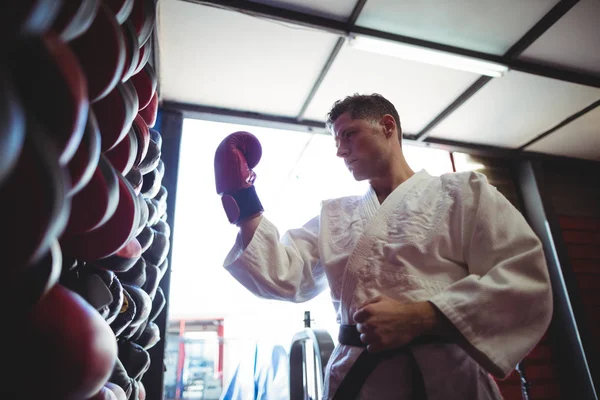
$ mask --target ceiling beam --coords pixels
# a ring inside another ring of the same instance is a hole
[[[563,0],[558,3],[547,13],[510,48],[505,53],[503,58],[513,63],[521,63],[517,59],[528,47],[540,37],[563,16],[579,2],[579,0]],[[417,140],[422,141],[426,140],[431,132],[431,130],[444,120],[489,82],[491,78],[482,76],[445,109],[428,124],[417,134]],[[545,71],[545,77],[552,77],[560,80],[560,76],[556,76],[556,74],[562,74],[562,71],[553,69]],[[538,71],[547,68],[538,64],[534,69]],[[521,69],[526,69],[532,67],[526,62]],[[532,71],[533,75],[537,75],[536,71]]]
[[[303,120],[301,121],[296,118],[229,109],[186,103],[168,101],[164,101],[161,106],[164,110],[181,112],[184,118],[189,118],[207,120],[211,121],[235,124],[248,125],[278,129],[300,131],[314,133],[329,134],[323,122],[319,121]]]
[[[181,113],[184,118],[198,119],[218,122],[253,126],[320,134],[331,135],[323,122],[306,120],[300,121],[292,117],[287,117],[228,109],[169,101],[164,101],[161,105],[161,110]],[[415,140],[415,136],[404,132],[403,139],[406,143],[442,149],[449,151],[457,151],[492,156],[513,157],[520,153],[517,149],[505,149],[505,148],[432,138],[426,142],[419,142]]]
[[[434,42],[359,26],[355,26],[348,31],[346,22],[254,2],[238,0],[180,0],[183,1],[235,11],[254,16],[272,19],[287,23],[333,33],[345,37],[354,34],[360,34],[370,37],[384,39],[401,43],[416,45],[422,47],[470,57],[482,60],[494,62],[506,65],[511,69],[535,75],[593,87],[600,87],[600,76],[564,68],[558,68],[528,61],[516,60],[506,57]],[[557,4],[566,9],[578,1],[572,0],[564,0]],[[551,17],[557,19],[560,13],[558,11],[553,15],[549,16],[547,21],[551,22]]]
[[[304,114],[309,106],[330,69],[341,49],[345,41],[345,36],[340,36],[337,41],[329,57],[314,84],[298,114],[297,119],[302,121],[304,118]],[[347,22],[347,31],[350,31],[354,26],[367,0],[358,0]]]
[[[168,101],[164,101],[161,105],[161,111],[180,113],[183,118],[187,118],[235,124],[246,125],[276,129],[296,131],[318,134],[331,135],[322,121],[299,121],[295,118],[249,112]],[[513,159],[525,159],[564,160],[582,163],[591,163],[595,165],[599,163],[577,158],[545,154],[537,152],[525,151],[521,148],[513,149],[430,137],[425,141],[417,141],[415,134],[405,133],[402,140],[407,144],[444,150],[450,152],[460,152],[475,155],[498,157]],[[600,107],[600,100],[592,104]]]
[[[570,116],[555,126],[532,139],[523,145],[519,147],[520,150],[524,150],[531,145],[563,127],[568,124],[575,120],[600,106],[600,101],[599,99],[585,108]]]

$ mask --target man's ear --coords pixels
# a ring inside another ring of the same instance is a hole
[[[394,135],[396,135],[397,129],[396,123],[394,118],[391,114],[387,114],[382,117],[381,122],[383,126],[386,137],[389,138]]]

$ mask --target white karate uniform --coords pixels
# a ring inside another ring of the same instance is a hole
[[[225,262],[225,267],[241,284],[260,297],[300,302],[313,298],[329,285],[339,324],[355,324],[352,315],[365,301],[382,294],[403,302],[432,301],[470,343],[464,349],[455,344],[431,344],[415,346],[413,352],[423,374],[428,397],[432,400],[500,399],[501,395],[489,374],[503,379],[540,340],[549,325],[552,313],[551,286],[541,243],[518,210],[488,182],[484,175],[475,172],[455,173],[434,177],[422,170],[396,188],[381,205],[372,187],[365,195],[323,201],[320,216],[313,219],[301,228],[288,231],[281,239],[274,225],[264,216],[252,240],[244,251],[239,235]],[[411,378],[406,355],[399,355],[379,364],[363,386],[360,399],[409,399]],[[325,397],[330,398],[363,348],[338,345],[331,357],[326,372]]]

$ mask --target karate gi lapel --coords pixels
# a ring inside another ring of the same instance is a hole
[[[431,176],[425,170],[421,170],[399,186],[388,196],[381,206],[374,191],[372,186],[362,199],[360,206],[361,208],[361,213],[365,218],[367,222],[365,228],[357,242],[347,262],[342,281],[342,287],[340,299],[341,305],[341,320],[342,324],[351,324],[354,322],[350,314],[350,309],[358,280],[358,272],[363,268],[367,268],[372,267],[367,264],[372,247],[387,225],[387,221],[393,211],[402,201],[405,195],[418,185],[418,183]]]

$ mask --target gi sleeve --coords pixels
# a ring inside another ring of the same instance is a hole
[[[289,230],[280,240],[278,230],[268,219],[263,216],[253,237],[247,247],[243,249],[241,238],[239,234],[234,245],[225,260],[224,266],[235,279],[254,294],[262,298],[298,302],[307,301],[315,297],[328,286],[323,266],[319,260],[318,242],[319,222],[319,216],[312,219],[301,228]]]
[[[463,344],[467,353],[485,369],[497,378],[505,378],[539,341],[549,326],[552,314],[552,291],[546,263],[541,243],[520,212],[479,173],[470,173],[459,193],[455,196],[456,216],[451,226],[451,234],[463,241],[462,247],[469,274],[432,298],[431,302],[441,311],[460,332],[465,340]]]

